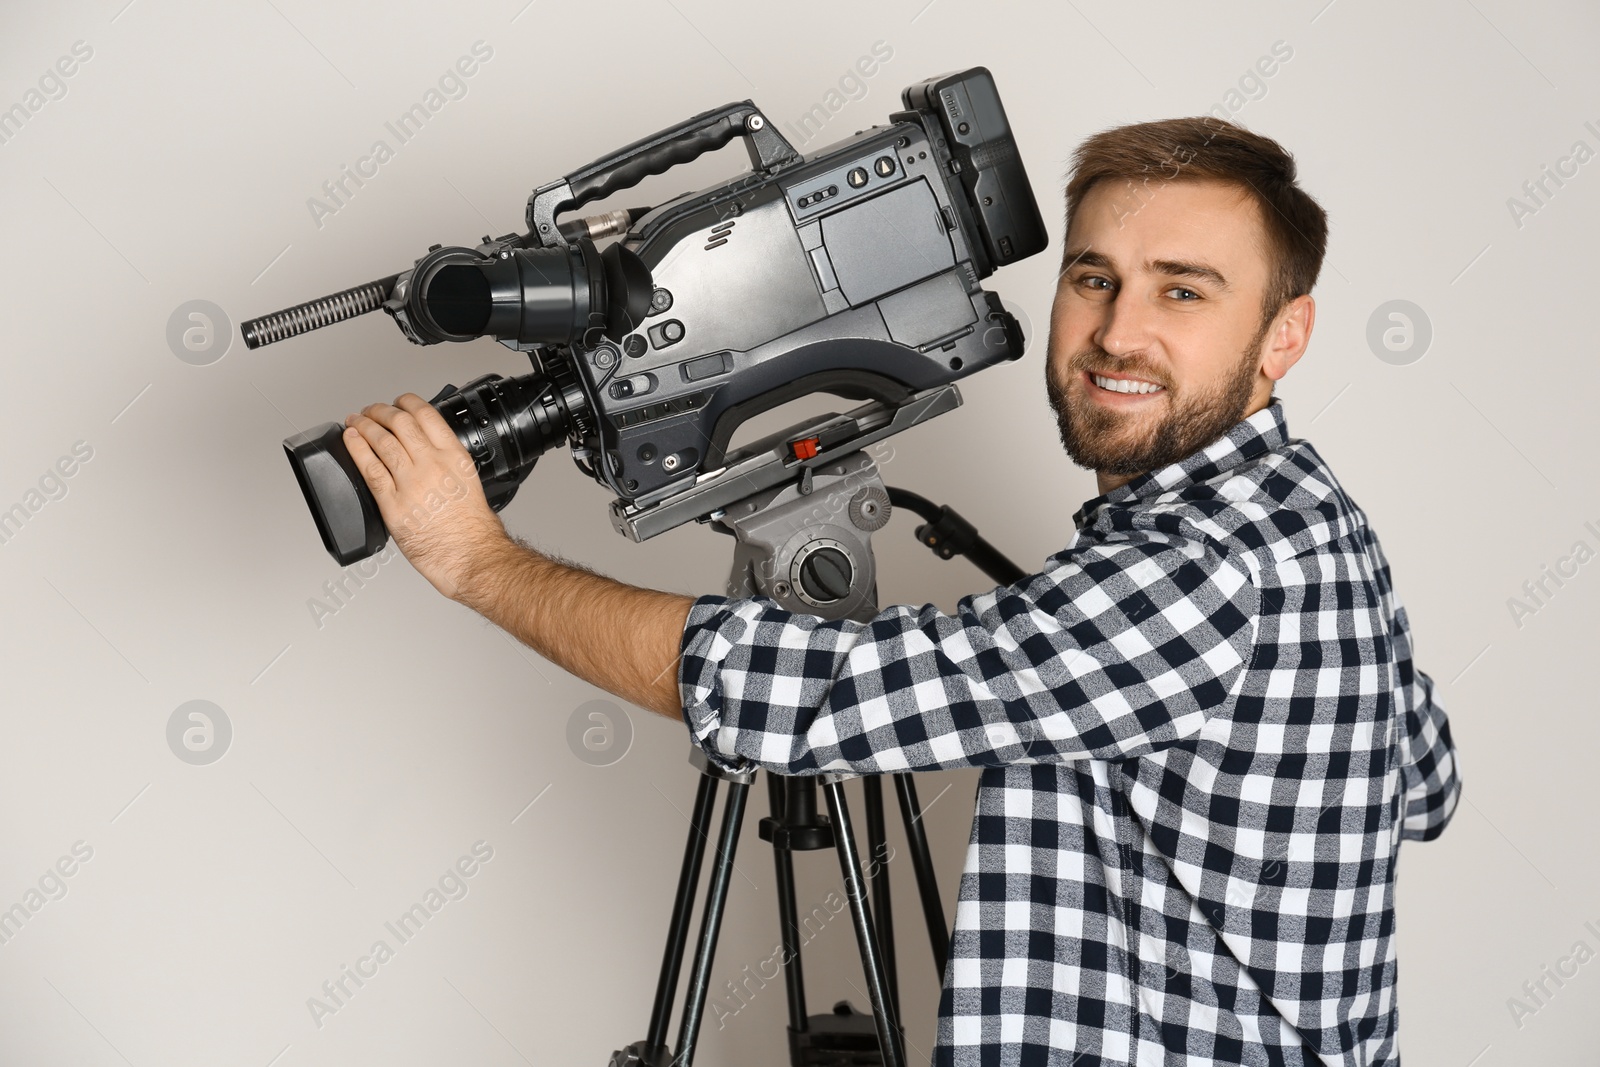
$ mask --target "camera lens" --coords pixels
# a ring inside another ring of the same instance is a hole
[[[567,417],[553,383],[544,374],[536,373],[510,378],[488,373],[459,389],[447,385],[430,402],[439,411],[474,460],[491,507],[498,510],[505,505],[545,451],[566,437]]]
[[[489,373],[461,387],[447,385],[429,402],[439,411],[473,459],[489,505],[497,512],[510,501],[542,453],[565,439],[570,420],[569,398],[547,374],[535,372],[511,378]],[[342,424],[330,422],[284,440],[283,445],[327,552],[343,567],[373,555],[384,547],[389,535],[377,505],[343,441]]]

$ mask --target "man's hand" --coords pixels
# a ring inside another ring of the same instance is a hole
[[[418,571],[443,595],[456,600],[480,554],[510,540],[499,516],[489,506],[472,459],[438,411],[416,393],[404,393],[392,405],[376,403],[347,418],[344,442],[378,504],[383,519],[398,547]]]

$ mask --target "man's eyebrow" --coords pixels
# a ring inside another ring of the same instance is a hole
[[[1188,277],[1209,281],[1221,289],[1230,289],[1229,284],[1220,271],[1201,263],[1171,260],[1152,260],[1145,264],[1145,271],[1173,277]],[[1067,265],[1063,271],[1079,265],[1103,269],[1114,269],[1114,265],[1106,255],[1087,247],[1078,250],[1068,249],[1063,257]]]
[[[1157,260],[1146,263],[1146,270],[1168,276],[1197,278],[1210,281],[1220,289],[1229,289],[1228,283],[1221,273],[1212,267],[1200,263],[1166,260]]]
[[[1088,245],[1078,249],[1068,249],[1064,252],[1062,273],[1081,263],[1086,266],[1104,269],[1111,269],[1111,264],[1108,258],[1103,254],[1093,250]]]

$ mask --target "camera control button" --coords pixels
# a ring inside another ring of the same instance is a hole
[[[609,388],[609,393],[613,398],[620,399],[645,395],[653,391],[657,383],[654,375],[648,373],[624,378],[620,378],[612,383]]]
[[[686,381],[697,381],[725,373],[732,368],[729,352],[721,352],[692,359],[681,365],[682,378]]]
[[[866,184],[869,178],[867,171],[861,167],[856,167],[847,174],[847,182],[853,188],[861,188]]]
[[[685,328],[682,322],[674,319],[659,323],[650,327],[648,333],[651,344],[657,349],[665,348],[682,340],[685,335]]]
[[[886,155],[878,158],[875,162],[874,167],[877,174],[882,177],[888,177],[894,174],[896,169],[896,163],[893,157]]]

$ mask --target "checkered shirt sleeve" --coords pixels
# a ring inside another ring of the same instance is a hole
[[[1375,580],[1392,623],[1391,634],[1396,686],[1396,706],[1403,729],[1399,743],[1398,766],[1401,778],[1401,812],[1398,822],[1401,839],[1427,841],[1438,837],[1453,814],[1460,795],[1459,761],[1445,711],[1436,699],[1433,678],[1414,666],[1410,624],[1407,613],[1393,587],[1389,564],[1375,535],[1365,525],[1362,529],[1364,545],[1375,566]]]
[[[953,615],[929,605],[888,607],[868,621],[829,621],[785,610],[768,598],[699,597],[691,609],[682,644],[681,682],[685,719],[709,757],[727,767],[753,765],[788,776],[837,771],[869,773],[1140,756],[1197,735],[1212,712],[1225,705],[1253,649],[1258,595],[1247,568],[1175,511],[1148,512],[1118,537],[1059,552],[1042,571],[1011,585],[961,599]]]

